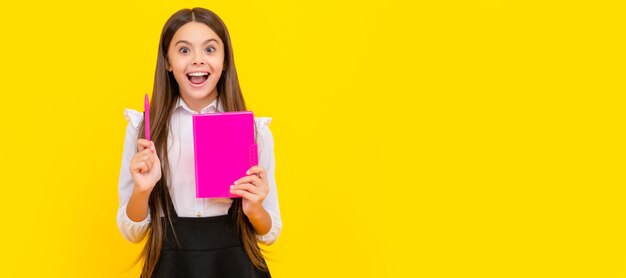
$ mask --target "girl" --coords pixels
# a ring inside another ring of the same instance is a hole
[[[143,251],[136,262],[143,258],[142,277],[271,277],[257,241],[271,245],[280,233],[282,225],[278,204],[274,174],[273,138],[268,126],[272,118],[255,118],[256,138],[259,149],[259,165],[249,169],[245,176],[235,182],[231,187],[231,192],[242,197],[233,199],[195,199],[195,182],[193,154],[192,114],[246,110],[235,67],[230,37],[225,25],[217,15],[203,8],[183,9],[170,17],[163,28],[160,40],[150,113],[152,142],[144,139],[143,113],[126,108],[125,116],[129,121],[126,133],[119,185],[119,206],[117,224],[123,236],[132,243],[139,243],[147,234],[147,240]]]

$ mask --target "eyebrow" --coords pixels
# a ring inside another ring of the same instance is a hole
[[[203,45],[207,44],[212,41],[213,41],[219,44],[217,40],[214,38],[212,38],[207,40],[202,43]],[[188,41],[184,40],[181,40],[177,41],[175,45],[178,45],[180,43],[185,43],[191,45],[193,45]]]

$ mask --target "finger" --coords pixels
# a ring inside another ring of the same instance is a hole
[[[143,151],[142,154],[145,159],[149,159],[151,162],[157,159],[159,159],[158,158],[157,154],[149,149],[147,149]]]
[[[150,172],[151,168],[152,168],[150,163],[149,165],[147,161],[142,161],[145,166],[143,169],[145,169],[145,170],[141,172],[144,173]]]
[[[143,151],[146,152],[144,153],[154,161],[155,160],[159,160],[158,155],[154,149],[147,149]]]
[[[154,161],[154,159],[152,155],[144,155],[143,159],[142,160],[146,162],[150,167],[150,169],[153,165]]]
[[[145,162],[148,166],[147,172],[151,170],[153,164],[158,157],[157,158],[156,154],[149,152],[151,151],[147,149],[143,151],[136,154],[135,154],[131,160],[131,165],[136,163]]]
[[[255,174],[259,176],[259,178],[264,179],[266,178],[266,173],[264,167],[260,166],[257,165],[250,168],[246,173],[248,175],[250,175]]]
[[[145,152],[145,153],[141,155],[138,161],[145,161],[149,166],[149,172],[154,166],[158,166],[158,156],[154,153],[147,149],[143,151]]]
[[[144,173],[149,172],[149,165],[144,161],[136,161],[136,162],[131,164],[131,172],[136,173]]]
[[[137,142],[137,147],[138,151],[142,151],[148,149],[152,150],[154,151],[155,149],[153,141],[149,141],[145,139],[138,139]]]
[[[252,201],[256,201],[256,195],[244,190],[239,190],[233,189],[229,191],[231,192],[229,193],[240,196],[247,200]]]
[[[262,182],[261,181],[258,176],[254,175],[249,175],[241,178],[234,182],[234,184],[251,183],[253,183],[254,185],[258,185]]]
[[[243,183],[241,184],[232,185],[231,188],[231,189],[238,190],[243,190],[251,193],[255,195],[260,195],[260,191],[259,190],[255,185],[248,183]]]
[[[261,166],[255,165],[257,166],[252,166],[251,169],[250,167],[246,173],[247,174],[249,175],[252,174],[260,173],[265,171],[263,167]]]
[[[134,161],[144,160],[146,156],[150,156],[151,155],[151,151],[148,149],[146,149],[142,151],[135,154],[131,160],[131,164]]]

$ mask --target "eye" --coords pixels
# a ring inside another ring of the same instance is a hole
[[[206,47],[206,52],[208,53],[212,53],[216,51],[217,50],[213,47],[208,47],[207,49]]]
[[[189,49],[185,47],[181,47],[179,50],[179,53],[183,53],[184,54],[189,53]]]

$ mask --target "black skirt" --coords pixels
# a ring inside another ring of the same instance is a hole
[[[244,250],[241,237],[235,232],[230,209],[228,215],[198,218],[190,217],[179,217],[171,204],[169,210],[173,213],[172,222],[176,233],[176,239],[170,225],[164,216],[161,220],[166,228],[161,254],[152,277],[161,278],[187,277],[191,278],[208,277],[238,278],[243,277],[271,277],[269,270],[265,273],[254,266]],[[176,242],[177,237],[180,247]]]

